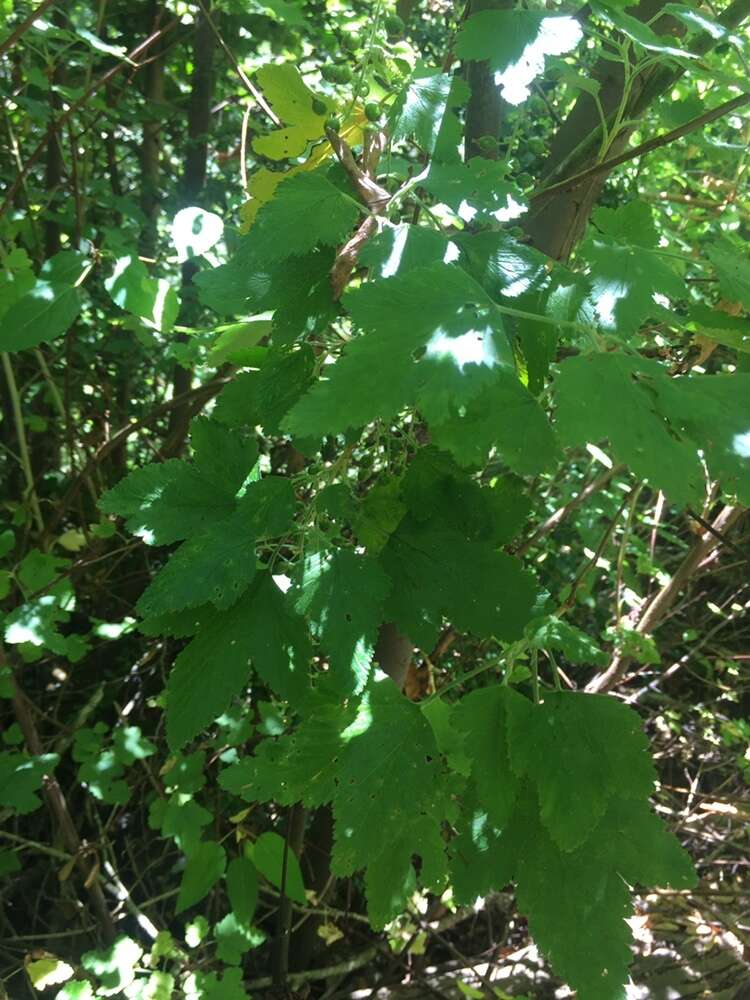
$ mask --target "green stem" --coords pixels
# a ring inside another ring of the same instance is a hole
[[[40,533],[44,533],[44,524],[38,499],[35,489],[33,473],[23,419],[17,384],[8,352],[2,352],[2,362],[10,395],[15,427],[19,445],[21,463],[27,486],[27,491],[33,515]]]
[[[531,672],[533,699],[535,704],[540,704],[540,691],[538,665],[538,650],[534,649],[531,653],[530,658]]]
[[[437,699],[441,698],[447,692],[486,671],[498,665],[496,660],[484,664],[453,680],[439,690],[435,692],[422,702],[422,705],[426,705]]]

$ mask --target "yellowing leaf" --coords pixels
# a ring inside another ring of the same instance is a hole
[[[318,936],[321,937],[328,946],[343,938],[343,933],[334,923],[324,923],[318,927],[317,932]]]
[[[298,70],[290,63],[277,65],[273,64],[261,67],[255,76],[267,99],[284,125],[265,136],[257,136],[251,144],[255,152],[274,160],[292,158],[302,155],[310,142],[323,136],[326,116],[329,110],[327,102],[315,96],[305,85]]]
[[[84,534],[80,530],[74,529],[70,529],[58,537],[57,541],[66,551],[77,552],[85,545],[86,541]]]
[[[278,186],[292,171],[285,173],[277,171],[271,171],[266,168],[261,168],[249,178],[248,191],[250,198],[240,209],[240,214],[242,222],[241,229],[243,233],[247,232],[254,221],[260,207],[272,198]]]
[[[328,110],[328,103],[325,99],[317,97],[305,84],[296,66],[290,63],[270,64],[261,67],[256,74],[256,79],[275,112],[283,122],[296,125],[308,124],[320,126],[322,135],[322,126]],[[317,100],[326,107],[322,114],[313,110],[313,103]]]
[[[260,208],[272,198],[281,182],[301,172],[314,170],[333,155],[333,150],[329,142],[325,141],[315,146],[306,161],[286,171],[273,171],[266,168],[261,168],[253,174],[248,183],[248,192],[250,199],[240,209],[241,225],[239,230],[243,233],[247,233],[254,222]],[[340,130],[339,135],[351,146],[360,145],[363,140],[363,129],[367,121],[364,111],[357,107]]]
[[[50,953],[41,958],[26,964],[26,971],[33,986],[38,991],[42,991],[53,985],[57,985],[66,981],[74,974],[74,970],[70,965]]]

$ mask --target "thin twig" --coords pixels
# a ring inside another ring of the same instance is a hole
[[[33,514],[40,534],[44,533],[44,523],[41,512],[39,501],[36,493],[33,473],[18,389],[11,361],[8,352],[2,352],[2,361],[11,402],[22,467],[27,486],[27,491]]]
[[[533,193],[533,199],[545,198],[578,186],[582,182],[596,176],[609,173],[613,169],[621,164],[666,145],[720,118],[745,105],[750,103],[750,94],[746,93],[729,100],[663,135],[648,140],[631,149],[603,161],[579,173]]]
[[[67,849],[74,858],[84,878],[84,885],[87,890],[103,936],[109,944],[115,939],[115,930],[113,921],[96,874],[97,864],[92,871],[86,860],[86,856],[92,849],[81,840],[69,810],[65,796],[55,777],[50,774],[44,778],[43,794],[49,810],[54,818]],[[28,750],[33,756],[43,756],[43,748],[30,707],[30,702],[21,689],[15,676],[12,676],[14,710]],[[5,659],[0,646],[0,663]]]
[[[238,62],[231,50],[227,45],[202,0],[198,0],[199,6],[218,42],[248,92],[273,122],[277,126],[282,125],[281,121],[267,102],[261,92],[251,81]]]
[[[626,471],[626,465],[617,465],[608,469],[590,482],[581,490],[579,494],[551,514],[530,537],[514,550],[515,556],[523,556],[532,548],[536,546],[545,536],[555,529],[594,494],[608,485],[612,479]]]

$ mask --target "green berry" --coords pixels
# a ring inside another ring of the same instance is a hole
[[[528,173],[524,172],[517,175],[515,179],[519,186],[523,188],[528,188],[533,186],[534,180],[532,176]]]
[[[368,95],[370,91],[370,84],[364,81],[356,86],[356,96],[360,97],[364,97]]]
[[[331,83],[336,82],[338,67],[331,65],[324,65],[321,70],[321,75],[323,79]]]
[[[341,126],[341,122],[339,118],[334,115],[330,115],[326,120],[325,125],[326,129],[330,129],[331,131],[338,132]]]
[[[494,137],[489,135],[485,135],[478,138],[476,145],[483,153],[490,154],[496,152],[499,146],[498,140]]]
[[[342,47],[348,51],[353,52],[357,50],[359,46],[359,41],[355,35],[347,33],[343,35],[342,42]]]
[[[381,113],[379,105],[375,102],[367,102],[364,107],[365,115],[369,121],[375,123],[380,119]]]
[[[315,114],[319,116],[324,116],[327,112],[327,105],[322,101],[316,98],[314,98],[312,102],[312,109]]]
[[[384,24],[386,30],[389,36],[401,36],[404,32],[405,28],[405,24],[402,18],[394,14],[385,17]]]

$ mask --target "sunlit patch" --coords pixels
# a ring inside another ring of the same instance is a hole
[[[454,243],[449,241],[446,248],[445,254],[443,258],[443,263],[452,263],[459,259],[460,253],[458,246]]]
[[[189,207],[179,211],[175,216],[172,223],[171,232],[172,239],[177,251],[178,260],[181,264],[192,257],[203,255],[215,245],[222,236],[224,227],[222,219],[217,215],[197,207]]]
[[[491,328],[487,327],[483,330],[472,330],[458,336],[452,336],[440,327],[434,334],[426,346],[425,357],[439,359],[451,358],[461,372],[466,364],[482,365],[492,368],[499,362]]]
[[[395,230],[393,245],[389,256],[382,268],[382,277],[386,278],[394,276],[398,272],[409,234],[407,227],[403,227]]]
[[[527,45],[518,61],[510,65],[501,73],[495,73],[495,81],[502,89],[502,96],[509,104],[516,105],[527,99],[534,79],[543,72],[546,55],[562,55],[576,46],[582,37],[582,28],[576,19],[566,16],[545,18],[541,21],[539,31],[534,41]]]
[[[163,325],[167,325],[165,322],[165,308],[167,297],[171,287],[166,279],[158,279],[156,293],[153,310],[153,321],[157,329],[162,329]]]
[[[750,430],[746,431],[747,432],[735,434],[732,441],[732,449],[734,453],[743,458],[750,458]]]
[[[608,282],[605,284],[595,283],[594,291],[596,304],[596,311],[603,326],[612,328],[616,325],[615,312],[618,301],[627,298],[629,291],[629,286],[622,282]]]
[[[373,721],[373,715],[371,703],[371,697],[369,691],[364,694],[358,709],[358,713],[356,718],[341,734],[341,739],[342,743],[347,743],[354,738],[359,737],[369,729]],[[375,677],[382,683],[386,677],[382,672],[377,671]],[[388,683],[389,679],[384,682]]]
[[[508,194],[505,208],[499,209],[491,214],[499,222],[506,222],[518,218],[529,210],[527,205],[519,203],[513,198],[512,194]]]
[[[526,205],[518,203],[510,193],[506,197],[506,206],[488,213],[499,222],[506,222],[517,218],[524,214],[528,209]],[[460,204],[458,210],[459,217],[465,222],[470,222],[476,217],[478,210],[465,199]]]

